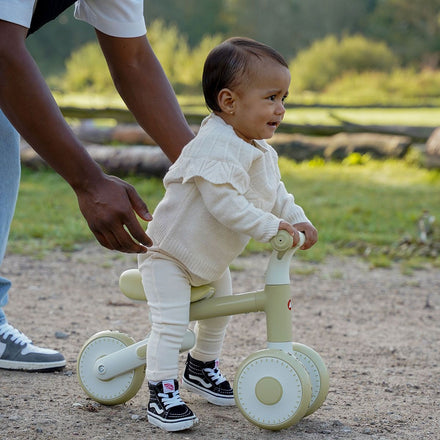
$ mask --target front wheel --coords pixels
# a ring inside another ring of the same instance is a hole
[[[103,380],[97,377],[94,369],[96,361],[101,358],[133,344],[134,340],[126,334],[115,331],[103,331],[92,336],[84,345],[79,354],[77,364],[77,372],[80,385],[89,397],[98,402],[107,405],[114,405],[126,402],[136,395],[144,380],[145,374],[145,365],[141,366],[108,380]]]
[[[281,350],[273,349],[263,349],[251,355],[243,361],[237,372],[234,383],[234,392],[236,403],[245,418],[259,427],[272,430],[279,430],[290,426],[298,422],[307,412],[311,397],[311,386],[308,374],[300,361],[292,355]]]

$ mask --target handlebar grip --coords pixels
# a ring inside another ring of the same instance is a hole
[[[279,252],[285,251],[292,248],[293,242],[293,237],[285,230],[281,230],[269,241],[273,249]],[[305,234],[299,231],[299,237],[300,239],[298,245],[295,247],[297,248],[301,247],[304,243],[305,239]]]

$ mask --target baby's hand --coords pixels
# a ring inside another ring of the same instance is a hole
[[[288,223],[284,221],[280,221],[279,228],[278,230],[285,230],[291,235],[293,239],[293,243],[292,247],[296,247],[298,245],[300,238],[298,230],[295,227]]]
[[[296,230],[304,233],[305,235],[305,241],[303,245],[300,249],[305,250],[310,248],[317,242],[318,238],[318,232],[314,226],[311,223],[307,222],[301,222],[303,223],[298,223],[294,225],[293,226]]]

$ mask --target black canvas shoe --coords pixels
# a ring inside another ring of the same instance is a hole
[[[204,397],[211,403],[222,406],[231,406],[235,405],[233,390],[229,383],[220,372],[218,368],[218,360],[207,362],[199,361],[193,358],[188,354],[185,371],[182,380],[182,387],[198,394]]]
[[[66,364],[64,356],[60,353],[54,350],[39,347],[33,344],[29,338],[9,324],[6,323],[0,326],[0,368],[4,369],[34,371],[50,371],[62,369]]]
[[[148,421],[152,424],[166,431],[178,431],[188,429],[198,422],[198,420],[194,413],[190,410],[180,397],[177,380],[167,380],[157,383],[156,385],[149,383],[150,398],[147,411],[148,417]]]

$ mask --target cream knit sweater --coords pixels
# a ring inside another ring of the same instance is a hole
[[[252,145],[239,138],[231,127],[215,114],[211,114],[202,123],[198,134],[183,150],[179,158],[170,168],[164,179],[165,195],[153,214],[153,220],[149,223],[147,231],[154,244],[151,250],[170,254],[195,275],[213,281],[220,277],[234,258],[242,252],[251,237],[260,242],[268,242],[277,232],[281,220],[294,224],[308,221],[302,208],[295,204],[293,196],[287,192],[280,178],[277,153],[266,141],[258,140]],[[147,257],[140,255],[140,262]]]

